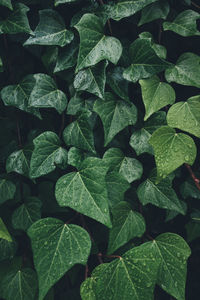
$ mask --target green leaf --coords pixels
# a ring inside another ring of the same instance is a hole
[[[173,105],[169,110],[167,116],[167,122],[170,127],[174,127],[190,133],[200,138],[200,96],[193,96],[186,101],[184,102],[179,102]]]
[[[187,135],[182,133],[178,133],[172,128],[168,126],[163,126],[155,131],[151,137],[149,141],[152,146],[153,146],[154,150],[157,169],[157,182],[164,178],[184,163],[191,165],[193,164],[196,157],[196,153],[197,151],[196,146],[192,138]]]
[[[3,72],[3,63],[1,57],[0,58],[0,72]]]
[[[200,56],[197,55],[193,53],[187,52],[188,53],[183,53],[179,58],[175,66],[168,68],[165,73],[165,77],[168,82],[175,82],[179,84],[191,86],[198,87],[200,88]]]
[[[133,82],[137,82],[139,79],[151,77],[151,75],[153,75],[162,71],[171,66],[171,64],[160,58],[158,56],[153,48],[150,40],[141,38],[138,38],[132,43],[130,47],[129,52],[131,63],[129,67],[124,70],[123,75],[125,79]]]
[[[55,10],[48,9],[44,9],[39,11],[40,20],[34,32],[34,36],[29,38],[24,44],[25,46],[30,45],[56,45],[62,47],[63,47],[67,44],[68,44],[73,40],[74,36],[74,34],[70,31],[65,28],[65,24],[63,19],[62,18]]]
[[[59,6],[57,5],[68,3],[77,2],[80,0],[55,0],[55,6]]]
[[[114,93],[124,100],[129,102],[128,89],[129,82],[124,79],[122,74],[124,69],[120,67],[115,67],[112,71],[108,73],[107,80],[107,84],[110,86]]]
[[[76,264],[86,265],[89,254],[90,254],[91,244],[90,238],[87,232],[79,226],[71,224],[66,224],[62,221],[54,218],[45,218],[34,223],[28,230],[28,235],[30,238],[33,251],[34,263],[37,272],[39,284],[39,295],[38,300],[42,300],[52,286],[70,269]]]
[[[25,231],[35,222],[41,218],[41,207],[42,203],[41,202],[38,198],[34,197],[27,197],[29,198],[25,199],[25,202],[16,209],[14,211],[12,215],[12,224],[14,229],[24,230]]]
[[[25,268],[18,270],[14,270],[10,272],[4,277],[2,281],[1,286],[3,297],[7,300],[34,300],[36,296],[37,290],[37,277],[35,271],[29,268]]]
[[[59,51],[57,60],[56,65],[54,69],[54,73],[69,69],[70,68],[75,66],[76,64],[78,53],[78,47],[79,45],[76,39],[74,39],[71,43],[63,48],[59,48]]]
[[[149,144],[149,140],[151,136],[151,134],[144,128],[142,128],[142,129],[134,131],[134,132],[131,136],[130,141],[129,143],[131,147],[135,150],[136,154],[139,155],[143,153],[146,153],[153,154],[153,149],[151,145]]]
[[[191,252],[189,247],[182,237],[178,236],[177,234],[171,233],[165,233],[158,236],[152,243],[153,249],[157,251],[157,255],[161,261],[157,278],[157,282],[160,287],[172,296],[179,300],[185,300],[185,292],[186,272],[187,268],[186,263],[188,257],[190,256]]]
[[[6,162],[6,169],[7,173],[14,172],[15,172],[22,175],[29,176],[30,162],[31,157],[32,153],[32,147],[26,147],[26,148],[19,150],[17,150],[10,154]]]
[[[64,141],[67,146],[71,145],[84,150],[94,153],[96,153],[94,146],[94,139],[92,129],[87,119],[88,119],[87,114],[81,114],[79,118],[75,121],[70,124],[64,129],[63,133],[63,137]]]
[[[33,34],[33,33],[29,25],[28,19],[27,17],[27,13],[29,10],[29,8],[23,4],[21,3],[17,3],[14,5],[14,9],[5,20],[0,22],[0,31],[2,31],[2,33],[14,34],[19,33],[26,33]],[[8,0],[8,6],[10,6]]]
[[[164,125],[167,125],[166,116],[166,112],[164,111],[160,111],[155,113],[144,123],[144,129],[150,133],[151,134],[157,129]]]
[[[145,121],[154,113],[169,104],[173,104],[175,101],[175,92],[173,88],[168,84],[163,82],[160,82],[159,78],[156,76],[151,77],[153,78],[148,79],[144,79],[139,81],[142,91],[142,96],[145,107],[145,115],[144,119]]]
[[[3,6],[4,6],[10,9],[10,10],[14,10],[13,9],[12,5],[11,0],[0,0],[0,5]]]
[[[9,260],[13,258],[15,254],[17,249],[17,245],[14,239],[12,242],[11,242],[4,239],[0,239],[0,262],[5,260],[8,259],[9,259]]]
[[[119,40],[113,37],[108,37],[104,35],[103,30],[103,23],[100,18],[92,14],[85,14],[75,26],[79,33],[80,37],[80,45],[77,64],[76,71],[77,72],[82,69],[96,64],[101,61],[106,59],[115,64],[117,63],[122,53],[122,48],[121,44]]]
[[[63,176],[57,181],[56,186],[55,194],[57,201],[60,206],[67,206],[85,215],[90,217],[107,226],[111,228],[111,223],[109,214],[108,203],[108,197],[107,193],[105,177],[107,172],[107,168],[102,160],[97,158],[86,158],[83,162],[81,166],[81,170],[79,172],[75,172],[69,173]]]
[[[197,27],[196,20],[200,19],[200,14],[192,10],[185,10],[179,14],[172,22],[164,22],[163,25],[163,29],[166,30],[170,30],[175,32],[180,35],[185,37],[190,36],[198,35],[199,37],[200,33],[198,29],[197,31]]]
[[[106,80],[106,67],[108,63],[107,61],[104,61],[92,67],[79,71],[74,80],[74,86],[77,91],[86,91],[91,93],[95,95],[100,98],[104,99],[104,92]]]
[[[12,239],[1,217],[0,220],[0,239],[3,239],[9,241],[7,242],[12,242]]]
[[[197,188],[193,181],[185,181],[181,186],[180,191],[183,198],[186,199],[192,197],[190,198],[200,199],[200,192]]]
[[[67,151],[63,148],[61,146],[61,142],[59,138],[54,132],[46,131],[41,134],[33,140],[34,146],[34,150],[31,158],[30,167],[30,175],[32,178],[36,178],[49,173],[53,171],[56,167],[58,165],[66,165],[67,163],[67,155],[68,157]]]
[[[122,130],[129,125],[133,125],[136,123],[137,119],[137,110],[134,104],[130,104],[123,101],[119,99],[115,96],[110,93],[106,93],[105,96],[105,101],[99,99],[95,101],[94,107],[94,111],[99,115],[102,121],[104,129],[104,144],[106,147],[113,138],[114,138],[114,136]]]
[[[112,254],[116,250],[135,237],[141,237],[145,231],[145,222],[142,216],[138,213],[133,211],[131,208],[130,204],[126,202],[120,202],[119,204],[115,206],[112,210],[113,220],[113,225],[109,232],[109,238],[108,245],[107,254]]]
[[[81,164],[84,159],[84,155],[83,151],[80,150],[80,149],[73,147],[71,147],[68,152],[68,164],[77,168],[78,169],[80,169]]]
[[[16,189],[16,188],[15,184],[10,181],[9,180],[0,178],[0,204],[1,204],[10,199],[13,199]]]
[[[191,222],[188,222],[185,226],[187,234],[187,242],[189,242],[189,243],[194,240],[200,237],[200,224],[193,221],[189,221]]]
[[[54,80],[49,76],[45,74],[35,74],[33,75],[35,82],[35,84],[29,98],[29,106],[37,108],[45,108],[52,107],[56,109],[60,115],[66,108],[67,104],[67,100],[66,95],[62,91],[58,89],[56,84]]]
[[[166,19],[170,9],[168,2],[165,0],[161,0],[163,1],[157,1],[149,5],[142,9],[141,17],[139,22],[138,25],[139,26],[153,21],[157,19]]]

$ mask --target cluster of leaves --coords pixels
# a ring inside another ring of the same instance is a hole
[[[199,247],[195,243],[200,236],[200,187],[198,178],[199,164],[198,152],[200,133],[200,62],[198,21],[200,17],[198,5],[188,0],[119,0],[115,1],[75,0],[0,0],[0,206],[0,298],[7,300],[50,300],[54,299],[111,300],[130,300],[171,299],[184,300],[188,258],[191,254],[189,243],[194,253],[199,253]],[[187,298],[194,299],[195,283],[191,284],[193,259],[197,256],[191,255]]]

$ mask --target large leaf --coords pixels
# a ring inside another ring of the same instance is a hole
[[[101,159],[95,158],[86,158],[83,162],[81,166],[81,170],[79,172],[75,172],[69,173],[63,176],[57,181],[55,193],[57,201],[60,206],[67,206],[106,225],[106,226],[111,227],[111,223],[109,214],[108,203],[108,197],[107,193],[105,177],[107,172],[107,167]]]
[[[164,22],[163,25],[164,30],[170,30],[175,32],[180,35],[185,37],[189,36],[198,35],[199,37],[200,33],[198,29],[197,31],[197,27],[196,20],[200,19],[200,14],[192,10],[185,10],[179,14],[172,22]]]
[[[145,115],[144,120],[147,120],[151,115],[165,106],[169,104],[173,104],[175,101],[175,92],[173,88],[168,84],[163,82],[160,82],[159,78],[156,76],[151,77],[153,78],[148,79],[144,79],[139,81],[142,91],[142,96],[145,107]]]
[[[30,45],[57,45],[63,47],[71,42],[74,36],[74,34],[66,29],[64,21],[61,17],[56,11],[49,9],[45,9],[40,11],[39,10],[40,20],[40,21],[36,28],[34,32],[34,36],[29,38],[24,44],[25,46]]]
[[[12,5],[11,0],[0,0],[0,5],[3,6],[4,6],[10,9],[10,10],[14,10],[13,9]]]
[[[156,1],[156,2],[149,5],[142,9],[141,17],[139,22],[138,25],[139,26],[140,26],[147,23],[157,19],[166,19],[167,16],[169,12],[170,8],[167,0],[162,0],[160,1]]]
[[[121,44],[119,40],[113,37],[108,37],[104,35],[103,30],[103,23],[100,18],[92,14],[85,14],[81,19],[75,26],[79,33],[80,37],[80,45],[77,65],[76,72],[86,67],[92,66],[105,59],[115,64],[117,63],[120,57],[122,52],[122,48]]]
[[[13,199],[16,189],[16,188],[15,184],[10,181],[9,180],[0,178],[0,204],[1,204],[10,199]]]
[[[30,161],[32,153],[32,147],[26,147],[26,148],[19,150],[17,150],[10,154],[6,162],[6,169],[7,173],[14,172],[15,172],[22,175],[28,176],[29,174],[30,165]]]
[[[29,25],[28,19],[27,17],[27,13],[29,10],[29,8],[23,4],[21,3],[16,3],[12,12],[10,12],[9,16],[4,21],[0,22],[0,32],[5,33],[11,34],[22,33],[28,33],[32,34],[32,31]],[[7,0],[8,4],[9,6],[9,2]]]
[[[153,48],[150,39],[138,38],[131,45],[129,51],[130,56],[131,64],[123,73],[124,78],[130,81],[135,82],[139,80],[140,79],[151,77],[151,76],[160,72],[171,66],[171,64],[160,58],[158,56]]]
[[[36,296],[37,290],[37,277],[35,271],[29,268],[21,268],[23,269],[10,271],[3,279],[1,283],[1,288],[3,297],[7,300],[34,300]]]
[[[141,237],[142,235],[145,231],[145,222],[142,216],[138,213],[133,211],[131,208],[130,204],[126,202],[120,202],[119,204],[115,206],[112,210],[113,220],[112,227],[109,232],[109,237],[107,253],[111,254],[130,240],[135,237]]]
[[[187,52],[188,53],[183,53],[179,58],[175,66],[171,67],[170,68],[166,70],[165,75],[167,81],[170,82],[175,82],[179,84],[197,87],[200,88],[200,56],[197,55],[193,53]]]
[[[104,98],[104,92],[106,80],[106,75],[105,70],[106,72],[107,61],[104,61],[92,67],[79,71],[74,80],[74,86],[77,91],[86,91],[91,93],[102,99]]]
[[[99,115],[102,121],[104,129],[104,145],[107,146],[110,141],[114,138],[114,136],[122,130],[129,125],[133,125],[136,123],[137,119],[137,110],[134,104],[130,104],[124,101],[117,98],[117,96],[114,96],[110,93],[106,93],[105,96],[105,101],[99,99],[95,101],[94,107],[94,111]]]
[[[182,133],[178,133],[172,128],[168,126],[163,126],[156,130],[151,137],[149,141],[152,146],[153,146],[154,150],[157,169],[157,182],[164,178],[184,163],[191,165],[193,164],[196,157],[196,153],[197,151],[196,146],[192,138],[187,135]]]
[[[189,98],[187,101],[183,102],[179,102],[173,105],[169,110],[167,116],[167,122],[169,126],[178,128],[184,131],[186,131],[200,138],[200,96],[196,96]]]
[[[91,244],[90,238],[87,232],[82,228],[76,225],[70,224],[66,224],[62,221],[54,218],[45,218],[34,223],[28,230],[28,234],[31,240],[32,250],[33,248],[34,264],[38,275],[39,285],[39,295],[38,300],[42,300],[50,288],[70,269],[76,264],[86,264],[90,252]]]
[[[67,163],[67,151],[63,148],[61,146],[61,142],[59,138],[54,132],[46,131],[41,134],[33,140],[34,146],[34,150],[31,158],[30,167],[30,175],[32,178],[36,178],[49,173],[53,171],[56,167],[56,165],[66,165]]]
[[[7,242],[11,242],[12,240],[12,239],[6,227],[6,226],[3,221],[1,217],[0,219],[0,239],[3,239],[9,241]]]

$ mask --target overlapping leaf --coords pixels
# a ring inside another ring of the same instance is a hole
[[[130,101],[128,93],[128,88],[129,82],[124,79],[123,76],[123,71],[124,69],[120,67],[115,67],[112,71],[108,73],[107,80],[108,85],[110,86],[114,93],[124,100],[129,102]]]
[[[57,61],[54,69],[54,73],[69,69],[70,68],[75,66],[76,64],[78,53],[78,47],[79,45],[76,39],[74,39],[71,43],[63,48],[60,48],[58,54]]]
[[[12,240],[12,239],[9,233],[7,228],[2,219],[1,217],[0,219],[0,239],[3,239],[9,241],[7,242],[11,242]]]
[[[14,240],[11,242],[4,239],[0,239],[0,262],[5,260],[8,259],[9,259],[9,260],[13,258],[16,253],[17,249],[17,244],[15,240]]]
[[[30,161],[32,153],[32,147],[28,147],[23,149],[14,151],[7,159],[6,164],[6,169],[7,173],[14,172],[18,173],[22,175],[28,176],[29,174],[30,165]]]
[[[0,178],[0,204],[1,204],[10,199],[13,199],[16,189],[16,187],[14,183],[10,181],[5,178]]]
[[[4,6],[10,9],[10,10],[14,10],[13,9],[12,5],[11,0],[0,0],[0,5],[3,6]]]
[[[160,1],[157,1],[143,8],[142,11],[140,20],[138,24],[138,26],[140,26],[147,23],[157,19],[166,19],[170,9],[168,1],[164,0]]]
[[[55,0],[55,6],[57,6],[61,4],[70,3],[80,1],[78,0]]]

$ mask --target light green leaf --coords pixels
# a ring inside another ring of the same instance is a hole
[[[127,68],[124,70],[123,75],[125,79],[133,82],[137,82],[139,79],[151,77],[151,75],[153,75],[162,71],[171,66],[171,64],[160,58],[158,56],[153,48],[150,39],[138,38],[131,45],[129,51],[130,55],[131,65]]]
[[[189,247],[182,237],[178,236],[177,234],[171,233],[165,233],[158,236],[152,243],[153,248],[157,251],[157,254],[161,261],[157,278],[157,282],[161,288],[174,297],[178,300],[185,300],[185,287],[187,266],[186,263],[188,257],[190,256],[191,252]]]
[[[11,0],[0,0],[0,5],[3,6],[4,6],[10,9],[10,10],[14,10],[13,9],[12,5]]]
[[[108,37],[104,35],[103,30],[103,23],[100,18],[92,14],[85,14],[75,26],[79,33],[80,37],[80,45],[77,65],[76,72],[84,68],[94,65],[103,60],[108,60],[114,64],[117,63],[122,53],[122,48],[121,44],[119,40],[113,37]]]
[[[115,67],[112,71],[108,73],[107,80],[108,85],[110,86],[113,91],[117,95],[124,100],[129,102],[130,100],[128,94],[128,88],[129,82],[123,78],[123,71],[124,69],[120,67]]]
[[[77,91],[86,91],[91,93],[95,95],[100,98],[104,99],[104,94],[106,79],[106,68],[108,63],[107,61],[103,61],[92,67],[79,71],[74,80],[74,86]]]
[[[111,228],[111,223],[109,214],[108,203],[108,197],[107,193],[105,177],[107,172],[107,167],[101,159],[95,158],[86,158],[83,162],[81,166],[81,170],[79,172],[75,172],[69,173],[63,176],[57,181],[56,186],[55,194],[57,201],[60,206],[67,206],[85,215],[90,217],[107,226]]]
[[[32,224],[41,218],[41,207],[42,203],[41,202],[38,198],[34,197],[27,197],[29,198],[25,199],[25,202],[16,209],[14,211],[12,215],[12,224],[14,229],[18,229],[26,231]]]
[[[155,131],[151,137],[149,141],[152,146],[153,146],[155,155],[155,159],[157,168],[157,182],[164,178],[169,174],[175,170],[184,163],[191,165],[193,164],[196,157],[196,153],[197,151],[196,146],[192,138],[187,135],[182,133],[178,133],[172,128],[168,126],[163,126]]]
[[[19,150],[17,150],[10,154],[6,162],[6,169],[7,173],[14,172],[15,172],[22,175],[28,176],[29,174],[30,165],[30,161],[32,153],[32,147],[26,147],[26,148]]]
[[[45,218],[34,223],[28,230],[28,235],[30,238],[33,252],[34,264],[37,272],[39,284],[39,295],[38,300],[42,300],[45,296],[50,288],[70,269],[76,264],[86,265],[89,254],[90,254],[91,244],[90,238],[87,232],[82,228],[76,225],[70,224],[66,224],[62,221],[54,218]]]
[[[33,34],[33,33],[29,25],[28,19],[27,17],[27,13],[29,10],[29,8],[23,4],[21,3],[16,3],[14,6],[14,10],[12,11],[6,19],[0,22],[0,31],[2,31],[2,33],[14,34],[19,33],[26,33]],[[10,3],[7,0],[8,4]]]
[[[186,101],[184,102],[179,102],[173,105],[169,110],[167,116],[167,122],[170,127],[174,127],[190,133],[200,138],[200,96],[193,96]]]
[[[110,93],[106,93],[105,96],[105,101],[99,99],[95,101],[94,107],[94,111],[99,115],[102,121],[104,129],[104,145],[107,146],[110,141],[114,138],[114,136],[122,130],[129,125],[133,125],[136,123],[137,119],[137,110],[134,104],[130,104],[123,101],[119,99],[115,96]]]
[[[192,10],[185,10],[179,14],[172,22],[164,22],[163,25],[163,29],[166,30],[170,30],[175,32],[180,35],[185,37],[190,36],[198,35],[199,37],[200,33],[198,29],[197,31],[197,26],[196,22],[199,18],[200,20],[200,14]]]
[[[12,242],[12,239],[1,217],[0,220],[0,239],[3,239],[9,241],[7,242]]]
[[[143,153],[146,153],[153,154],[153,149],[151,145],[149,144],[149,140],[151,136],[151,134],[144,128],[142,128],[142,129],[134,131],[134,132],[131,136],[130,141],[129,143],[131,147],[135,150],[136,154],[139,155]]]
[[[94,141],[93,132],[91,127],[87,119],[88,119],[87,114],[82,114],[78,119],[70,124],[64,129],[63,133],[63,137],[64,141],[67,146],[72,145],[78,148],[91,152],[96,153],[94,146]]]
[[[18,270],[14,270],[10,272],[4,277],[2,281],[1,286],[3,297],[7,300],[34,300],[36,296],[37,290],[37,277],[35,271],[29,268],[25,268]]]
[[[68,157],[67,151],[63,148],[61,146],[61,142],[59,138],[54,132],[46,131],[41,134],[33,140],[34,146],[34,150],[31,158],[30,167],[30,177],[35,178],[42,176],[51,172],[55,169],[57,165],[66,165],[67,163],[67,155]]]
[[[66,108],[67,104],[67,100],[66,95],[62,91],[58,89],[56,84],[54,80],[49,76],[45,74],[35,74],[33,75],[35,82],[35,84],[29,98],[29,106],[39,108],[45,108],[52,107],[56,109],[60,115]]]
[[[76,39],[74,39],[71,43],[63,48],[59,48],[59,51],[57,60],[56,65],[54,69],[54,73],[69,69],[70,68],[75,66],[77,60],[78,52],[78,47],[79,45]]]
[[[77,2],[80,0],[55,0],[55,6],[59,6],[57,5],[68,3]]]
[[[165,77],[168,82],[175,82],[179,84],[191,86],[198,87],[200,88],[200,56],[197,55],[193,53],[187,52],[188,53],[183,53],[179,58],[175,66],[168,68],[165,73]]]
[[[10,199],[13,199],[16,189],[16,188],[15,184],[10,181],[6,179],[0,178],[0,204],[2,204],[6,201]]]
[[[115,206],[112,210],[113,220],[113,225],[109,232],[109,237],[107,253],[109,255],[116,251],[116,250],[135,237],[141,237],[145,231],[145,222],[142,216],[138,213],[133,211],[131,208],[130,204],[126,202],[120,202],[119,204]]]
[[[156,76],[151,77],[153,78],[148,79],[144,79],[139,81],[142,91],[142,96],[145,107],[145,115],[144,119],[145,121],[154,113],[169,104],[173,104],[175,101],[175,92],[173,88],[168,84],[163,82],[160,82],[159,78]]]
[[[29,107],[29,98],[35,84],[35,80],[33,76],[34,75],[27,75],[19,84],[15,85],[11,85],[4,87],[1,91],[1,97],[3,101],[6,106],[12,106],[16,107],[21,110],[25,111],[34,115],[41,119],[41,115],[38,109],[39,108]]]
[[[68,44],[73,40],[74,36],[74,34],[70,31],[65,28],[65,24],[64,21],[60,15],[54,10],[48,9],[44,9],[39,11],[40,20],[34,32],[34,36],[29,38],[24,44],[24,46],[31,45],[56,45],[62,47],[63,47],[67,44]]]
[[[168,2],[165,0],[161,0],[163,1],[157,1],[149,5],[142,9],[141,17],[139,22],[138,25],[139,26],[148,23],[157,19],[166,19],[170,9]]]

